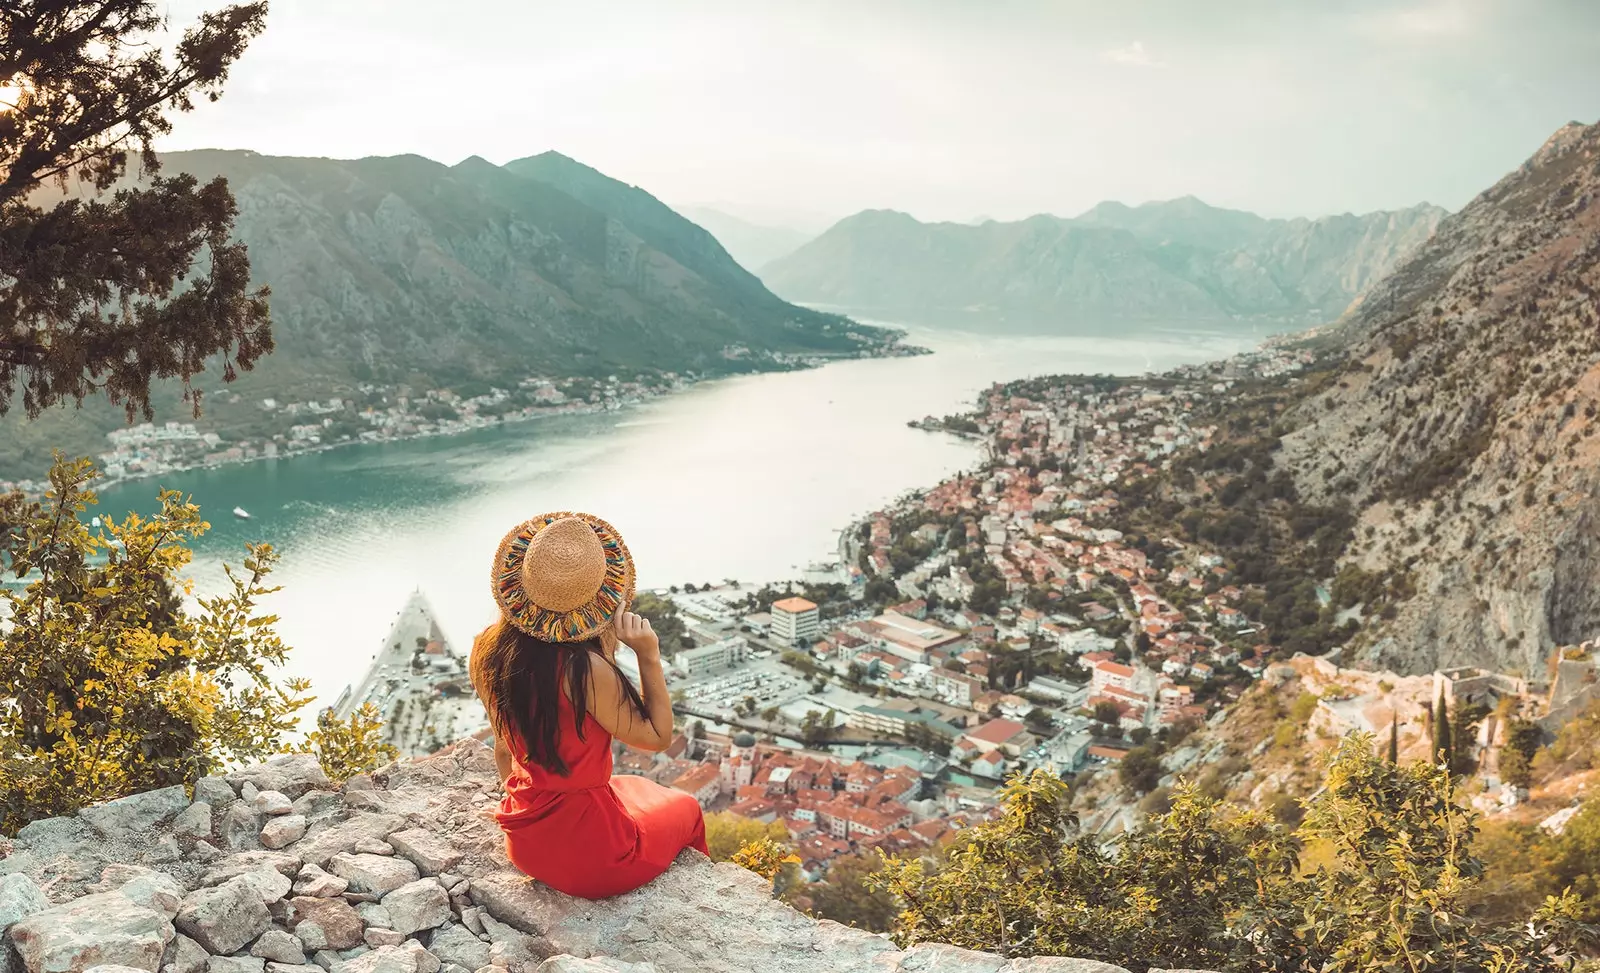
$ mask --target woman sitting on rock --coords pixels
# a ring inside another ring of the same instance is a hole
[[[506,793],[494,815],[505,833],[508,858],[523,872],[562,892],[593,900],[638,888],[664,872],[683,848],[707,852],[702,811],[695,797],[638,776],[612,776],[612,739],[652,753],[667,749],[673,735],[673,718],[656,636],[647,620],[626,610],[635,590],[635,568],[625,545],[613,526],[591,515],[560,512],[538,516],[516,527],[503,539],[494,558],[492,584],[502,617],[474,640],[470,663],[472,680],[495,731],[497,762]],[[643,687],[636,687],[617,666],[614,655],[619,642],[634,649]]]

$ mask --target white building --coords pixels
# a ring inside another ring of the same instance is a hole
[[[820,617],[817,605],[804,598],[790,597],[773,603],[771,611],[772,620],[771,631],[775,638],[793,645],[814,640],[820,632]]]
[[[745,661],[748,656],[748,643],[742,638],[735,636],[711,644],[678,652],[672,664],[689,677],[697,677],[735,666]]]

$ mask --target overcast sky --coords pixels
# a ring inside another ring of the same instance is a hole
[[[1187,195],[1272,216],[1358,212],[1430,201],[1455,209],[1517,164],[1565,121],[1600,119],[1600,0],[790,0],[273,0],[268,28],[235,70],[224,99],[179,119],[167,148],[248,148],[272,154],[348,157],[416,153],[451,164],[475,154],[499,163],[553,148],[676,204],[713,203],[750,219],[816,225],[864,208],[895,208],[925,219],[1019,218],[1042,211],[1071,216],[1106,198],[1131,203]],[[222,1],[168,0],[174,26]]]

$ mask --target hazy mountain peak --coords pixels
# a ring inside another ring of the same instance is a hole
[[[907,314],[966,309],[1010,320],[1103,322],[1124,319],[1233,321],[1248,317],[1307,323],[1331,319],[1432,232],[1440,214],[1429,209],[1307,220],[1269,220],[1251,213],[1214,207],[1191,195],[1132,207],[1118,201],[1104,201],[1073,220],[1042,214],[1011,223],[923,223],[895,210],[867,210],[846,218],[811,243],[763,268],[763,275],[777,291],[796,300]]]

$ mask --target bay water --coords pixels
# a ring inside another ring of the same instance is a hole
[[[980,451],[973,441],[907,427],[907,421],[967,410],[978,393],[995,381],[1055,373],[1139,374],[1230,355],[1254,345],[1260,336],[1176,331],[1109,337],[999,336],[897,325],[933,355],[834,363],[818,369],[723,379],[617,412],[538,419],[455,436],[353,446],[319,453],[114,484],[100,491],[99,515],[151,510],[160,486],[190,493],[213,528],[197,542],[189,574],[202,594],[219,589],[222,562],[241,563],[246,542],[269,541],[283,557],[271,581],[283,587],[262,606],[281,618],[277,631],[292,648],[291,673],[308,678],[321,700],[331,703],[348,684],[359,681],[412,590],[424,591],[448,640],[461,652],[495,612],[489,585],[492,555],[503,534],[524,519],[549,510],[582,510],[606,518],[621,531],[637,561],[640,589],[722,581],[761,582],[797,578],[809,563],[834,558],[841,529],[902,494],[978,464]],[[248,520],[233,517],[235,506],[252,514]]]

